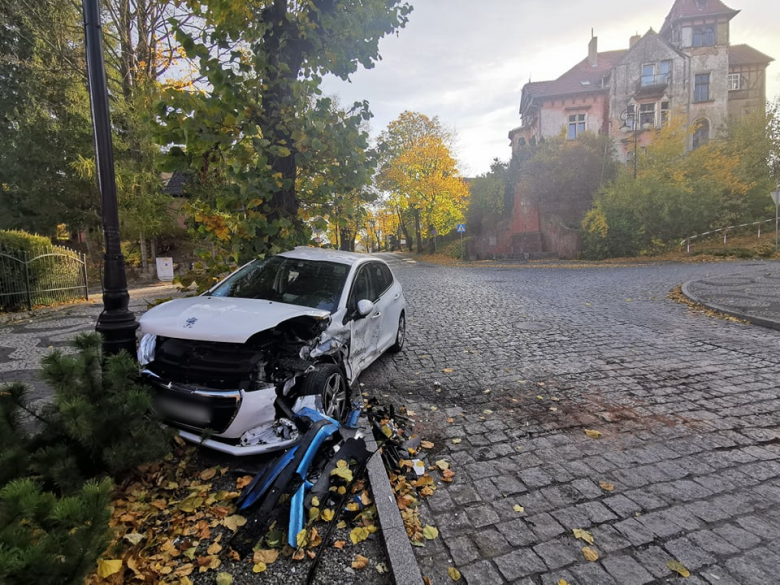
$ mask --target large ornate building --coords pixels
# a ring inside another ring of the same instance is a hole
[[[687,124],[696,130],[690,134],[689,149],[710,138],[729,116],[740,116],[747,112],[766,107],[766,68],[773,59],[748,45],[730,45],[730,21],[740,12],[726,6],[721,0],[676,0],[659,32],[650,29],[645,35],[632,37],[627,49],[603,52],[597,51],[597,38],[593,36],[588,47],[588,56],[556,80],[527,83],[522,90],[520,110],[522,125],[509,133],[513,148],[524,142],[532,142],[564,132],[571,139],[585,131],[611,135],[615,140],[618,156],[623,161],[630,160],[634,152],[634,127],[636,123],[638,149],[652,141],[654,131],[671,115],[684,115]]]

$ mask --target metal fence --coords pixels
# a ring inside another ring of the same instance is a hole
[[[690,254],[692,241],[719,233],[723,233],[723,245],[727,244],[730,232],[735,231],[740,228],[749,227],[757,228],[757,238],[761,238],[762,231],[762,227],[765,223],[771,225],[776,222],[776,218],[770,218],[770,219],[730,226],[729,226],[690,236],[682,240],[679,245],[681,246],[685,245],[687,253]]]
[[[53,246],[29,251],[14,250],[0,247],[0,312],[8,312],[26,309],[30,310],[34,307],[65,302],[81,298],[88,299],[86,259],[85,255],[61,246]]]

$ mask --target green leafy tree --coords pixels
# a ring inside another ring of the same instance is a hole
[[[361,126],[370,116],[365,101],[342,113],[335,113],[330,99],[318,97],[321,77],[329,72],[345,80],[361,66],[369,68],[379,59],[378,40],[404,26],[412,7],[400,0],[307,0],[299,3],[286,0],[215,0],[206,4],[196,0],[185,2],[190,12],[205,26],[196,33],[178,20],[173,27],[187,57],[197,62],[204,83],[198,91],[168,89],[159,108],[160,124],[158,141],[167,148],[167,169],[190,170],[195,181],[193,216],[202,234],[209,235],[235,260],[278,251],[309,240],[309,228],[302,210],[305,205],[316,207],[338,188],[357,188],[362,181],[360,168],[367,157],[359,142],[348,149],[350,141],[361,134]]]
[[[505,217],[505,200],[506,184],[509,164],[494,158],[489,171],[471,180],[469,184],[470,195],[466,214],[466,218],[470,231],[475,235],[481,235],[490,231]]]

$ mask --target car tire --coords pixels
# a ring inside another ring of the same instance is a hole
[[[305,377],[301,390],[301,395],[320,395],[322,399],[323,413],[340,422],[345,420],[350,408],[349,397],[349,388],[343,370],[335,364],[317,364],[314,370]]]
[[[388,349],[392,353],[396,353],[400,352],[403,348],[405,340],[406,334],[406,327],[405,312],[402,312],[399,318],[399,322],[395,340],[395,343]]]

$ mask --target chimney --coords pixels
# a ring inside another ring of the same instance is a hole
[[[630,37],[629,45],[629,48],[633,47],[641,38],[641,35],[637,34],[636,34]]]
[[[588,45],[588,62],[590,66],[594,68],[598,66],[597,38],[596,36],[593,36],[593,29],[592,32],[592,37]]]

